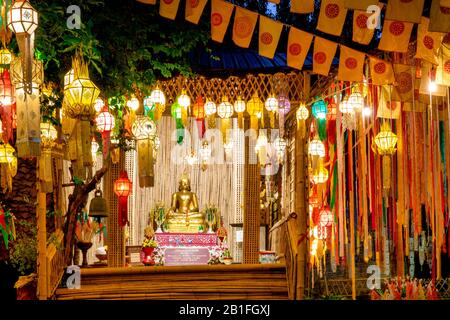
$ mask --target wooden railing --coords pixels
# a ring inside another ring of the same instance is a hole
[[[63,232],[59,228],[53,235],[53,239],[51,243],[47,247],[46,257],[47,269],[47,297],[50,298],[53,296],[62,278],[64,272],[65,266],[63,244],[64,238]]]
[[[297,222],[295,213],[291,213],[289,216],[285,217],[274,225],[269,231],[271,235],[278,234],[278,241],[276,244],[277,248],[271,248],[278,253],[277,259],[280,260],[286,264],[286,268],[288,287],[289,299],[293,300],[296,299],[297,277],[297,255],[298,257],[297,248]]]

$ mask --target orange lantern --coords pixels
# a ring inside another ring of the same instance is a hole
[[[196,101],[196,102],[193,106],[192,110],[192,114],[196,119],[197,124],[198,128],[199,138],[203,139],[204,134],[205,130],[205,120],[204,122],[205,116],[205,111],[204,104],[203,100],[201,96],[199,96]]]
[[[122,171],[119,178],[114,183],[114,193],[118,196],[119,200],[118,208],[119,218],[119,224],[122,228],[129,223],[128,218],[128,212],[127,208],[128,202],[128,197],[131,193],[132,189],[132,183],[129,179],[126,171]]]
[[[333,220],[333,215],[329,207],[327,206],[322,208],[319,214],[319,223],[321,227],[328,227],[332,226]]]

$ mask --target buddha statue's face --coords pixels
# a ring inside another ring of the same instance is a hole
[[[179,183],[179,191],[190,191],[191,187],[190,189],[190,182],[188,178],[182,178]]]

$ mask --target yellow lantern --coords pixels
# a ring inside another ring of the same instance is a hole
[[[377,152],[381,155],[391,155],[395,153],[396,149],[396,145],[398,140],[397,135],[392,132],[388,122],[384,122],[381,127],[380,131],[377,135],[374,140],[375,143],[377,148]]]
[[[297,126],[297,127],[301,134],[301,137],[304,138],[306,134],[306,128],[305,121],[308,119],[309,115],[309,111],[306,107],[304,103],[303,102],[297,110],[296,112]]]
[[[246,105],[245,101],[240,97],[242,96],[238,96],[238,97],[234,104],[234,110],[238,115],[238,122],[239,128],[243,129],[243,121],[242,123],[243,117],[243,113],[244,113],[246,109]]]
[[[14,155],[15,151],[15,149],[8,143],[6,144],[0,144],[0,163],[5,163],[9,164],[12,163],[15,157]]]
[[[41,141],[41,154],[38,159],[39,163],[38,168],[38,174],[39,188],[40,192],[47,193],[53,192],[53,159],[58,158],[62,160],[63,156],[62,148],[63,148],[62,144],[57,144],[58,133],[55,127],[51,123],[45,122],[40,123]]]
[[[42,123],[40,124],[41,136],[41,141],[44,143],[52,142],[56,140],[58,136],[58,133],[55,127],[50,123]]]
[[[312,174],[312,180],[314,184],[320,184],[325,183],[328,181],[329,175],[328,171],[324,166],[320,166],[318,170],[314,170],[316,171]]]
[[[267,155],[268,139],[264,132],[260,132],[260,133],[256,142],[255,148],[255,152],[257,153],[260,164],[263,168],[267,163]]]
[[[258,128],[258,122],[261,117],[262,123],[263,121],[263,114],[264,104],[260,99],[257,92],[255,92],[252,97],[247,103],[247,112],[249,113],[250,117],[250,128],[257,130]]]
[[[90,117],[95,115],[95,110],[93,106],[100,93],[100,91],[94,83],[88,77],[84,76],[80,76],[75,79],[67,88],[65,91],[65,95],[69,107],[67,110],[67,115],[72,118],[82,117],[85,116]]]
[[[12,53],[6,48],[0,50],[0,65],[7,65],[11,64],[12,60]]]
[[[181,94],[178,98],[178,104],[186,110],[189,108],[190,104],[190,97],[187,95],[186,90],[183,89]]]

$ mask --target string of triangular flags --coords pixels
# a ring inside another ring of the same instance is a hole
[[[310,47],[313,45],[313,72],[320,75],[328,75],[339,45],[340,55],[337,80],[363,82],[365,58],[369,56],[369,69],[373,84],[378,85],[394,84],[395,79],[392,64],[386,61],[307,32],[223,0],[211,0],[211,40],[221,43],[229,26],[232,14],[235,9],[232,39],[237,46],[248,49],[259,19],[259,54],[270,59],[274,57],[283,28],[289,28],[287,50],[287,66],[297,69],[302,69]],[[419,23],[416,57],[437,66],[437,84],[450,85],[450,52],[443,46],[443,50],[439,51],[446,32],[450,32],[450,8],[440,7],[440,0],[433,0],[431,10],[431,19],[421,16],[425,0],[413,0],[409,1],[388,1],[386,15],[383,25],[383,30],[378,49],[389,52],[407,52],[414,23]],[[375,28],[368,28],[368,20],[372,19],[373,13],[366,12],[369,5],[377,5],[381,10],[382,4],[372,0],[363,1],[333,0],[322,0],[317,27],[317,30],[337,36],[341,35],[348,9],[354,9],[353,24],[353,41],[362,44],[368,44],[373,38]],[[191,23],[198,24],[208,0],[185,0],[185,19]],[[159,14],[163,17],[175,20],[181,0],[160,0]],[[291,0],[291,12],[300,13],[308,13],[314,11],[314,1]],[[148,4],[156,4],[156,0],[136,0]]]

